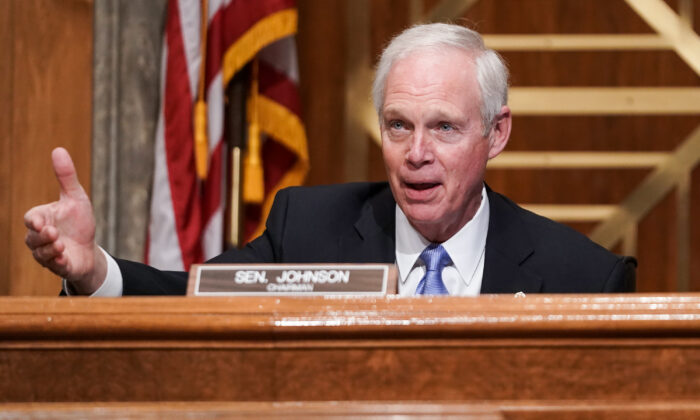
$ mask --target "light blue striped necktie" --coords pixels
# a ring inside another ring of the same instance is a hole
[[[446,266],[452,262],[446,250],[439,244],[431,244],[424,249],[420,256],[426,266],[426,272],[424,276],[420,281],[415,292],[416,295],[445,295],[449,294],[442,280],[442,271]]]

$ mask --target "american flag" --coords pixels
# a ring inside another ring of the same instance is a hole
[[[275,193],[281,188],[302,183],[308,168],[308,154],[298,95],[298,76],[294,36],[296,32],[297,16],[294,0],[169,0],[161,67],[161,103],[157,127],[155,149],[155,164],[146,258],[147,263],[161,269],[186,270],[194,263],[198,263],[222,253],[227,171],[227,147],[224,141],[224,94],[227,83],[251,60],[256,59],[258,92],[255,112],[261,135],[261,154],[264,178],[263,202],[246,204],[245,237],[249,239],[261,233]],[[206,105],[206,150],[204,179],[197,176],[194,117],[200,74],[204,74],[203,89]],[[202,10],[206,12],[207,31],[202,33]],[[202,61],[206,66],[200,71]]]

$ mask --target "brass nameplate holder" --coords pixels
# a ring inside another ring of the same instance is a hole
[[[360,295],[379,296],[397,293],[397,275],[396,266],[389,264],[196,264],[191,267],[188,281],[187,296],[252,296],[275,295],[298,296],[334,295]]]

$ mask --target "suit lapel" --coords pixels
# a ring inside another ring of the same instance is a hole
[[[390,190],[388,186],[366,201],[362,208],[358,219],[353,228],[340,238],[339,248],[341,257],[349,262],[356,262],[395,263],[395,202]]]
[[[526,268],[526,260],[535,252],[529,233],[522,222],[514,204],[487,188],[490,207],[490,218],[485,253],[485,259],[481,293],[515,293],[521,291],[525,293],[536,293],[541,290],[542,278]]]
[[[484,270],[481,289],[481,293],[515,293],[521,291],[525,293],[538,293],[541,289],[543,279],[526,267],[526,260],[535,252],[530,236],[513,204],[487,187],[490,207],[490,219],[485,254]],[[395,201],[388,186],[366,201],[361,210],[357,221],[351,229],[339,239],[339,262],[368,262],[395,263]]]

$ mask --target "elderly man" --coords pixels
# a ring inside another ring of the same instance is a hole
[[[511,128],[511,114],[507,104],[507,69],[498,54],[486,48],[478,33],[454,24],[417,25],[394,38],[381,56],[373,88],[373,97],[379,118],[383,155],[389,182],[291,188],[278,193],[266,224],[267,230],[243,249],[227,251],[210,262],[293,262],[297,263],[374,262],[397,263],[400,295],[428,294],[475,295],[482,293],[505,293],[618,292],[634,290],[635,261],[614,255],[570,229],[522,209],[483,184],[487,161],[500,153],[507,144]],[[64,278],[68,293],[103,295],[140,294],[185,294],[186,273],[165,272],[137,263],[112,258],[95,244],[91,203],[78,182],[72,162],[64,149],[56,149],[51,156],[62,193],[60,201],[33,208],[25,216],[27,243],[37,261]]]

